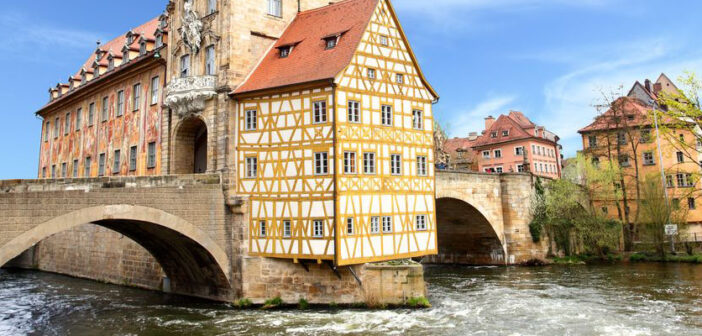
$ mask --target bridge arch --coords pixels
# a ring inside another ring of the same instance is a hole
[[[171,292],[190,295],[215,298],[231,291],[231,268],[228,255],[208,234],[197,228],[185,220],[162,210],[146,207],[120,204],[99,206],[81,209],[48,220],[19,235],[0,247],[0,266],[5,264],[42,240],[60,232],[85,224],[98,225],[117,232],[133,240],[151,253],[171,280]]]
[[[436,202],[438,253],[433,262],[478,265],[504,265],[506,260],[506,253],[504,235],[498,229],[503,226],[493,222],[479,204],[469,203],[464,199],[452,197],[437,197]]]

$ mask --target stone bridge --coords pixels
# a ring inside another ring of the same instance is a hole
[[[259,302],[280,294],[292,301],[303,297],[313,302],[358,302],[369,289],[359,290],[356,275],[345,269],[335,275],[324,265],[293,266],[290,262],[247,256],[245,201],[227,202],[220,175],[203,174],[153,177],[127,177],[51,180],[0,180],[0,267],[40,244],[47,244],[42,255],[29,260],[25,266],[93,279],[227,301],[246,296]],[[545,245],[532,243],[528,228],[530,198],[533,191],[532,175],[526,174],[508,174],[498,175],[464,172],[438,172],[436,180],[439,255],[423,258],[426,263],[487,264],[513,264],[544,257]],[[391,278],[372,273],[370,266],[359,266],[355,272],[362,279]],[[388,285],[377,283],[379,292],[387,291]],[[314,282],[300,293],[300,283]],[[398,289],[407,281],[399,279]],[[129,237],[127,245],[121,237]],[[148,279],[140,282],[133,279]]]
[[[523,263],[535,258],[543,259],[546,255],[547,247],[544,243],[534,243],[529,231],[531,198],[533,197],[535,177],[530,174],[491,174],[472,172],[450,171],[441,171],[436,173],[436,203],[437,211],[439,255],[427,257],[422,262],[429,263],[447,263],[481,265],[499,265]]]

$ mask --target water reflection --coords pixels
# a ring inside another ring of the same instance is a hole
[[[306,311],[288,310],[270,312],[234,310],[227,305],[108,285],[38,272],[0,270],[0,335],[36,334],[41,335],[243,335],[340,335],[662,335],[702,335],[702,267],[694,265],[635,264],[628,266],[587,266],[528,268],[506,268],[426,267],[426,274],[433,308],[425,310],[386,310],[370,311],[347,309],[310,310]]]

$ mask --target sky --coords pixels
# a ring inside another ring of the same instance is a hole
[[[655,79],[664,71],[674,81],[686,71],[702,72],[702,46],[699,35],[702,30],[702,0],[689,0],[392,0],[425,76],[442,98],[434,107],[435,116],[451,137],[466,136],[470,131],[482,131],[485,117],[518,110],[560,136],[566,157],[573,156],[582,146],[577,130],[589,124],[598,113],[594,106],[602,103],[602,92],[627,91],[636,80]],[[166,0],[121,0],[119,5],[97,16],[95,0],[35,0],[7,2],[0,13],[0,93],[2,103],[0,129],[0,179],[36,177],[41,130],[41,122],[33,113],[48,102],[48,88],[68,79],[93,52],[97,40],[107,41],[160,14],[165,8]]]

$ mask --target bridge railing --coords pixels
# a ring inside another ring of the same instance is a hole
[[[35,179],[30,179],[0,180],[0,193],[34,192],[51,191],[83,190],[88,191],[92,189],[117,188],[136,188],[159,187],[176,187],[190,185],[222,184],[222,177],[218,174],[193,174],[191,175],[173,175],[151,176],[119,176],[88,178]]]

